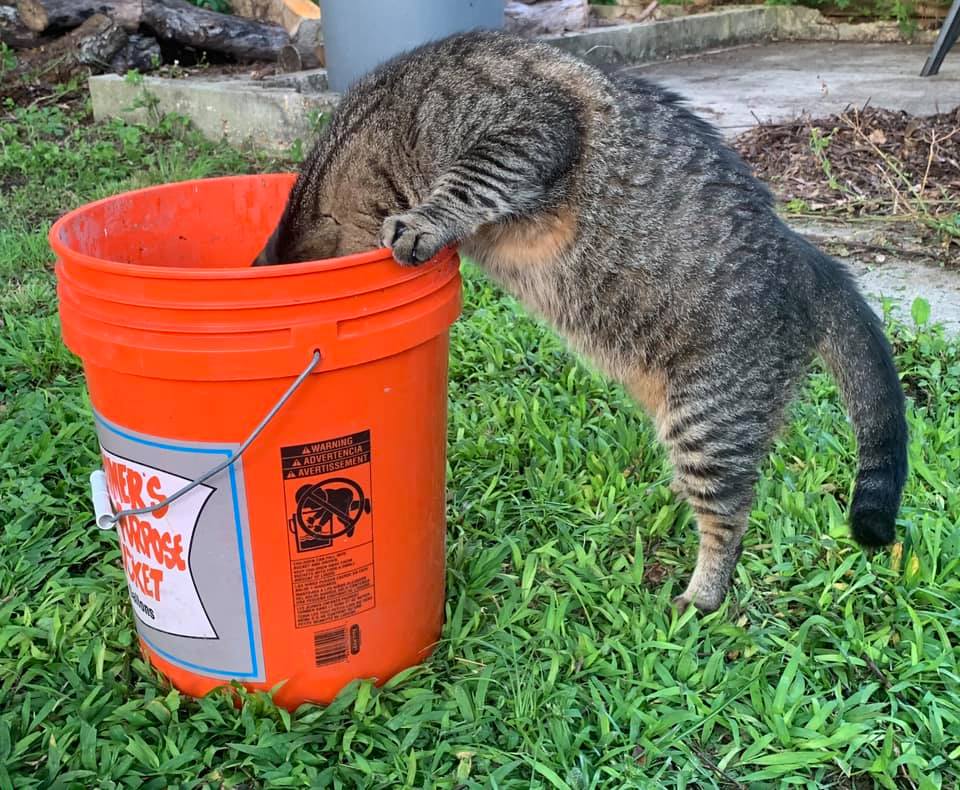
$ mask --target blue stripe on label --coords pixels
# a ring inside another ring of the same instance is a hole
[[[188,669],[235,678],[256,678],[259,674],[253,622],[250,602],[246,560],[245,556],[241,516],[234,467],[228,467],[241,575],[251,669],[245,673],[203,666],[183,660],[158,647],[149,639],[141,633],[141,637],[155,652],[174,664]],[[129,441],[151,447],[173,451],[224,456],[229,459],[233,451],[225,448],[215,448],[193,447],[147,440],[127,432],[107,422],[98,414],[94,413],[95,420],[107,430]]]

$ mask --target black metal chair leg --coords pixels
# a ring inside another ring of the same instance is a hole
[[[960,36],[960,0],[954,0],[941,28],[937,39],[930,55],[927,59],[921,72],[921,76],[929,76],[937,74],[945,56]]]

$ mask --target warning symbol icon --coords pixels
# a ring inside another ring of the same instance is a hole
[[[322,550],[331,547],[334,552],[348,549],[373,540],[370,498],[372,494],[370,430],[364,430],[352,434],[281,448],[281,463],[291,556],[309,552],[328,554]]]
[[[296,509],[290,521],[290,528],[296,537],[298,549],[302,551],[330,546],[340,536],[352,537],[362,515],[371,513],[371,502],[357,482],[348,478],[335,477],[317,483],[301,485],[295,493]]]

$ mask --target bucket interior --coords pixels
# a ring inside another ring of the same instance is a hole
[[[127,193],[93,203],[65,217],[56,228],[57,240],[73,253],[108,262],[157,267],[197,268],[249,268],[277,224],[295,179],[293,174],[218,178],[168,185]]]
[[[404,351],[445,332],[460,311],[459,259],[452,247],[421,267],[399,266],[388,249],[376,249],[350,256],[278,266],[251,266],[279,220],[296,177],[292,173],[225,177],[175,183],[125,193],[84,206],[64,216],[49,231],[56,256],[61,329],[68,347],[88,363],[161,378],[191,377],[195,380],[231,380],[297,376],[315,349],[322,348],[324,371],[360,364]]]

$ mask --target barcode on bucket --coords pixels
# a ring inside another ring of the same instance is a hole
[[[314,638],[314,644],[315,666],[321,666],[342,661],[347,658],[348,652],[347,634],[345,628],[316,632]]]

